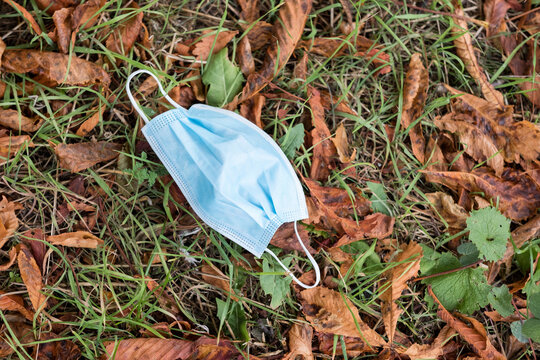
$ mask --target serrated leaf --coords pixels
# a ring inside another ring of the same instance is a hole
[[[500,259],[504,256],[506,249],[507,241],[510,236],[510,221],[496,209],[491,207],[487,207],[479,210],[473,211],[466,221],[469,232],[469,240],[475,244],[482,258],[489,261],[496,261]]]
[[[534,318],[525,321],[522,326],[522,334],[530,339],[535,342],[540,343],[540,319]]]
[[[444,307],[450,311],[457,310],[466,314],[470,314],[482,307],[488,304],[487,297],[490,291],[491,287],[488,283],[484,274],[485,269],[478,267],[476,268],[469,268],[443,275],[423,280],[423,283],[432,285],[433,291]],[[458,259],[449,253],[443,253],[437,260],[435,265],[429,267],[429,272],[422,275],[428,275],[435,274],[461,267],[461,264]]]
[[[227,49],[223,49],[212,57],[204,71],[202,78],[203,83],[208,86],[207,97],[207,103],[210,105],[220,107],[231,101],[241,90],[244,78],[239,68],[232,63],[228,58]]]
[[[275,309],[281,305],[288,294],[290,290],[290,284],[293,279],[289,276],[285,276],[275,275],[274,273],[284,271],[279,265],[269,261],[265,258],[263,258],[263,273],[270,273],[269,275],[261,274],[260,279],[261,287],[266,295],[271,295],[272,297],[270,307]],[[289,266],[291,258],[281,259],[285,266]]]
[[[374,212],[378,212],[383,213],[390,216],[392,215],[389,208],[388,203],[388,197],[385,190],[384,186],[381,184],[368,181],[366,185],[372,193],[371,197],[369,199]]]
[[[508,287],[505,284],[500,287],[493,287],[491,291],[488,296],[488,300],[493,307],[501,316],[506,317],[511,316],[514,312],[514,308],[511,302],[512,300],[512,296],[509,291]]]
[[[281,148],[287,157],[287,158],[292,159],[294,158],[296,152],[304,142],[304,128],[303,124],[297,124],[290,129],[286,134],[279,139],[279,141]]]
[[[243,308],[240,302],[234,302],[236,301],[228,302],[223,301],[217,297],[216,301],[217,305],[217,315],[219,319],[223,322],[227,321],[230,327],[234,334],[231,334],[236,338],[245,341],[249,341],[250,337],[249,333],[247,329],[247,319]]]

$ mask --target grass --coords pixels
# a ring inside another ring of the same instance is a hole
[[[217,317],[216,298],[231,302],[223,292],[201,280],[200,265],[211,262],[227,276],[247,316],[252,338],[244,347],[248,352],[261,357],[278,358],[283,355],[288,331],[300,312],[300,304],[292,293],[278,309],[269,308],[270,298],[262,293],[257,271],[238,266],[238,262],[247,262],[244,251],[195,219],[189,210],[172,200],[169,186],[158,177],[154,186],[148,185],[152,174],[165,175],[165,169],[150,151],[145,158],[140,150],[143,146],[138,122],[124,93],[125,78],[135,69],[155,67],[164,78],[167,90],[185,81],[189,68],[171,64],[170,56],[175,42],[198,36],[206,29],[237,28],[239,8],[235,1],[140,1],[140,10],[124,12],[121,0],[112,0],[104,11],[98,24],[80,33],[73,54],[90,60],[102,62],[113,78],[112,97],[107,98],[90,87],[38,88],[36,95],[16,94],[24,85],[36,84],[30,77],[7,74],[1,76],[10,89],[0,103],[3,107],[26,109],[47,121],[33,136],[35,147],[27,149],[0,167],[1,192],[25,206],[18,214],[21,224],[17,233],[19,238],[26,229],[41,228],[47,235],[84,229],[89,220],[87,214],[73,212],[64,220],[59,216],[58,205],[76,198],[100,209],[97,223],[92,232],[106,241],[106,246],[96,250],[63,249],[49,245],[50,256],[44,267],[49,305],[44,322],[36,322],[36,332],[48,331],[52,323],[62,338],[76,342],[84,358],[93,359],[103,355],[104,342],[140,336],[144,330],[160,336],[151,326],[160,322],[179,320],[192,322],[192,329],[174,329],[174,336],[181,338],[205,334],[230,338],[230,326]],[[348,276],[334,284],[362,311],[373,316],[366,319],[372,327],[382,329],[375,281],[385,269],[394,265],[389,255],[391,247],[414,240],[435,247],[447,239],[443,223],[428,208],[425,193],[439,189],[425,182],[418,172],[422,167],[412,155],[407,135],[409,130],[400,125],[404,76],[411,53],[420,51],[431,75],[429,97],[421,121],[425,131],[433,128],[432,119],[445,111],[450,99],[438,84],[445,83],[470,93],[480,93],[453,49],[450,17],[425,13],[399,6],[388,0],[353,1],[356,26],[362,27],[361,34],[376,41],[391,58],[392,73],[376,77],[377,68],[363,57],[350,56],[328,59],[314,55],[309,56],[307,82],[298,88],[292,78],[294,59],[274,81],[277,86],[306,100],[306,85],[311,85],[348,100],[358,117],[333,111],[327,113],[327,120],[332,131],[343,121],[357,151],[357,178],[350,178],[339,172],[332,173],[328,185],[339,187],[345,184],[355,184],[370,196],[366,181],[381,182],[389,198],[387,203],[396,220],[394,242],[382,247],[383,267],[362,277]],[[93,200],[87,201],[68,187],[75,175],[57,167],[51,143],[83,141],[71,130],[91,116],[98,102],[108,106],[102,120],[89,138],[125,144],[120,160],[101,164],[79,174]],[[397,328],[413,342],[428,343],[443,325],[424,298],[424,287],[415,282],[399,302],[404,310]],[[108,51],[104,41],[111,30],[140,11],[144,11],[144,22],[153,36],[154,48],[143,60],[132,51],[127,57]],[[262,114],[265,130],[276,139],[310,113],[308,103],[277,98],[268,100]],[[0,34],[10,47],[52,49],[48,36],[33,36],[17,14],[2,2],[0,6]],[[480,28],[469,24],[483,66],[488,74],[494,74],[511,103],[520,101],[507,68],[499,53],[488,45]],[[340,2],[316,1],[303,34],[305,38],[340,35],[339,25],[344,19]],[[0,274],[0,288],[11,293],[24,294],[26,289],[15,267]],[[263,20],[271,23],[276,19],[279,0],[262,0],[260,6]],[[309,174],[311,149],[302,146],[293,161],[304,174]],[[24,8],[33,9],[42,28],[50,30],[52,22],[49,15],[37,9],[32,1],[23,1]],[[324,250],[316,258],[330,275],[336,276],[340,265],[333,262]],[[508,326],[483,320],[500,341],[509,330]],[[149,291],[144,278],[152,278],[169,294],[166,301],[159,291]],[[467,16],[479,17],[481,3],[465,2]],[[20,347],[10,358],[27,359],[30,351]],[[430,5],[433,10],[448,11],[443,2]],[[300,270],[307,271],[310,267],[294,256]],[[343,346],[343,339],[336,337],[334,344],[336,352]],[[157,113],[156,100],[149,98],[146,104]],[[264,53],[259,51],[254,58],[262,60]],[[392,139],[387,127],[395,127]]]

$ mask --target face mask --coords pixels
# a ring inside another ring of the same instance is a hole
[[[305,288],[315,287],[320,279],[319,268],[303,243],[298,233],[296,221],[309,218],[303,189],[288,159],[271,137],[248,120],[233,112],[201,104],[193,105],[188,111],[179,105],[166,94],[157,78],[147,70],[138,70],[128,77],[126,88],[127,94],[135,109],[146,123],[142,131],[149,143],[172,177],[197,215],[208,225],[257,257],[268,252],[292,278],[296,283]],[[315,270],[316,280],[314,285],[308,286],[299,281],[267,246],[277,229],[283,224],[293,221],[297,238]],[[157,116],[150,121],[133,97],[130,88],[131,79],[139,73],[147,73],[155,79],[162,94],[175,108]]]

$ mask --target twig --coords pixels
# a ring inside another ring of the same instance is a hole
[[[482,263],[482,260],[477,261],[477,262],[454,269],[449,270],[439,273],[429,275],[421,277],[418,277],[413,280],[414,282],[424,280],[430,278],[436,277],[452,273],[462,270],[472,267],[473,267]]]

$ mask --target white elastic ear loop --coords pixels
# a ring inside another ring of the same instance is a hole
[[[142,110],[142,109],[138,103],[134,98],[130,88],[130,83],[133,78],[138,74],[145,73],[153,77],[156,81],[160,91],[162,95],[166,98],[168,102],[176,108],[183,108],[179,104],[174,101],[164,90],[159,80],[152,72],[145,70],[138,70],[129,75],[127,80],[126,89],[127,94],[133,106],[138,113],[147,124],[150,120]]]
[[[296,283],[302,287],[306,289],[314,288],[319,284],[320,280],[320,270],[318,265],[305,246],[298,232],[297,227],[297,223],[295,220],[294,227],[295,233],[298,240],[305,253],[312,264],[315,272],[316,278],[314,285],[307,285],[302,282],[295,277],[292,273],[279,259],[272,251],[267,248],[265,251],[269,253]]]

